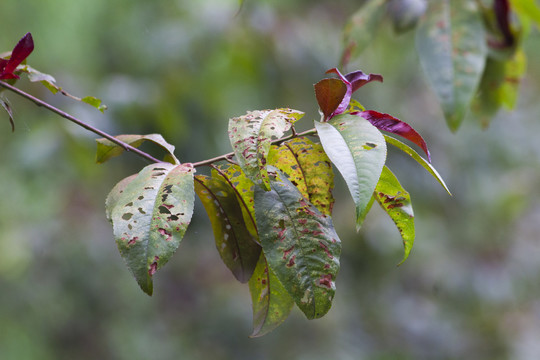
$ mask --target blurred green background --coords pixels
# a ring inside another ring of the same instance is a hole
[[[9,93],[15,112],[17,132],[12,133],[6,115],[0,123],[0,359],[521,359],[540,359],[540,162],[539,41],[537,32],[525,43],[530,65],[522,85],[518,111],[500,113],[486,132],[469,121],[455,136],[447,129],[438,105],[420,72],[411,33],[395,36],[387,25],[353,68],[384,75],[384,84],[374,83],[361,89],[355,97],[368,108],[388,112],[412,124],[427,139],[436,166],[455,195],[451,197],[415,162],[395,151],[389,151],[389,164],[414,199],[418,239],[408,262],[396,269],[402,255],[401,237],[380,209],[374,207],[359,235],[354,232],[354,209],[341,178],[337,182],[334,222],[343,242],[342,264],[334,306],[325,318],[308,322],[297,309],[281,327],[263,338],[249,339],[252,316],[248,287],[237,283],[219,259],[205,210],[197,202],[195,217],[177,253],[156,278],[153,298],[145,296],[131,277],[117,251],[104,212],[104,198],[116,182],[142,168],[146,162],[128,154],[103,165],[94,164],[95,136]],[[238,0],[92,0],[5,0],[0,3],[0,51],[8,51],[29,30],[37,46],[28,63],[56,77],[59,85],[78,96],[96,95],[110,107],[105,114],[49,92],[41,86],[21,81],[18,86],[112,134],[160,132],[175,146],[180,161],[198,161],[231,151],[226,132],[228,119],[254,109],[290,107],[307,112],[300,129],[311,127],[311,121],[319,118],[312,85],[339,62],[342,27],[360,1],[247,0],[240,12]]]

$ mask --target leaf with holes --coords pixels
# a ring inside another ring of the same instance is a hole
[[[285,288],[308,319],[318,318],[327,313],[331,306],[335,291],[335,281],[339,268],[339,258],[341,250],[341,243],[335,231],[330,217],[323,214],[303,196],[293,184],[277,169],[269,166],[271,192],[257,186],[255,190],[255,213],[262,247],[269,265]]]
[[[234,164],[229,164],[218,166],[212,169],[212,177],[220,179],[228,183],[236,193],[243,215],[245,224],[248,230],[257,243],[259,243],[258,239],[256,223],[255,224],[254,203],[254,183],[249,179],[238,165]]]
[[[395,223],[402,237],[404,248],[404,256],[399,265],[403,263],[408,257],[413,246],[415,237],[415,233],[414,216],[409,193],[403,188],[393,173],[385,166],[382,172],[374,193],[377,201]]]
[[[336,166],[345,180],[356,206],[356,227],[358,232],[369,209],[368,205],[380,176],[383,166],[386,160],[386,143],[381,132],[363,117],[347,114],[334,117],[327,123],[314,122],[323,147],[329,158]]]
[[[281,324],[288,316],[294,305],[294,301],[288,293],[272,270],[268,266],[265,256],[261,253],[257,266],[249,282],[249,287],[252,300],[254,329],[250,337],[259,337],[264,335],[271,331]]]
[[[276,167],[284,173],[291,182],[295,185],[305,198],[318,208],[324,215],[331,215],[334,202],[332,191],[334,184],[334,176],[330,160],[326,154],[321,144],[315,143],[305,137],[291,139],[279,146],[273,145],[268,158],[268,163]]]
[[[487,49],[483,22],[475,0],[441,0],[430,2],[428,10],[417,31],[416,44],[422,66],[427,77],[439,99],[448,125],[452,131],[456,131],[462,122],[480,81],[484,68],[487,55]]]
[[[266,189],[269,189],[268,178],[266,171],[266,158],[270,149],[271,141],[282,137],[285,132],[290,129],[297,120],[303,116],[303,113],[292,109],[278,109],[274,110],[251,111],[242,116],[230,119],[228,129],[230,141],[238,162],[241,167],[246,174],[252,181]]]
[[[113,232],[120,253],[142,290],[150,296],[153,291],[153,275],[167,262],[177,249],[189,224],[193,212],[194,200],[193,168],[191,164],[175,165],[167,163],[147,165],[137,176],[124,179],[112,190],[107,199],[107,213],[113,225]]]
[[[215,177],[201,176],[195,176],[195,190],[206,210],[211,222],[214,234],[217,249],[224,263],[231,271],[237,280],[243,283],[247,282],[253,273],[259,258],[261,248],[246,226],[241,208],[236,194],[233,188],[227,183]]]
[[[134,135],[121,135],[115,136],[115,138],[136,148],[146,141],[156,144],[166,151],[164,161],[173,164],[180,164],[179,160],[175,157],[174,153],[175,147],[167,142],[160,134]],[[105,138],[96,139],[97,144],[96,161],[99,164],[103,163],[114,157],[121,155],[125,150],[123,147]]]
[[[445,189],[449,195],[452,195],[446,184],[435,168],[427,161],[419,155],[416,151],[406,144],[390,136],[384,135],[384,137],[387,143],[392,145],[396,147],[404,152],[415,160],[429,172],[441,185]]]

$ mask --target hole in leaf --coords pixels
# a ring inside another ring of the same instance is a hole
[[[131,213],[126,213],[122,215],[122,219],[125,220],[127,220],[132,219],[130,218],[134,215]]]

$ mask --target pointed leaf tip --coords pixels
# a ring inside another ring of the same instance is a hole
[[[375,190],[374,195],[379,204],[394,222],[401,235],[404,248],[404,255],[402,260],[397,266],[401,265],[408,257],[414,244],[415,236],[414,214],[409,193],[404,189],[390,169],[384,166],[378,183]]]
[[[408,124],[390,115],[371,110],[354,113],[369,121],[373,125],[379,129],[385,131],[398,135],[412,142],[420,147],[425,153],[430,163],[431,161],[431,156],[426,143],[422,136]]]
[[[34,48],[34,45],[31,33],[28,32],[23,38],[21,38],[12,51],[9,60],[0,62],[0,79],[17,79],[20,77],[18,75],[14,74],[14,72],[19,64],[20,64],[30,55]]]

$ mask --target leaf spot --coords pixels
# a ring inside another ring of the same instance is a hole
[[[128,221],[126,220],[130,220],[133,215],[132,213],[125,213],[122,215],[122,219]]]
[[[154,262],[150,265],[149,270],[148,269],[149,276],[153,276],[157,270],[158,265],[157,262],[159,260],[159,256],[155,256],[154,258]]]

